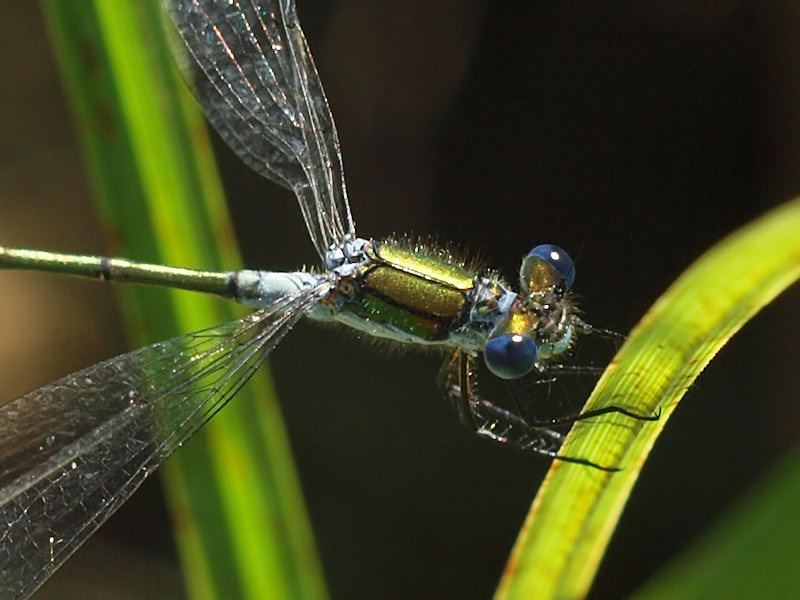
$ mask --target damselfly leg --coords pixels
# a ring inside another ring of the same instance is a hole
[[[581,457],[566,456],[559,453],[565,435],[555,428],[570,426],[576,422],[608,414],[620,414],[639,421],[656,421],[660,414],[642,415],[620,406],[610,406],[552,419],[537,418],[526,408],[515,382],[506,382],[513,410],[502,407],[481,397],[478,391],[476,374],[471,356],[467,352],[456,351],[446,361],[440,373],[440,380],[463,425],[478,435],[510,446],[524,452],[534,452],[565,462],[587,466],[604,471],[615,472],[621,468],[602,465]],[[595,367],[570,367],[562,371],[573,374],[596,375],[602,370]],[[544,383],[557,381],[555,375],[538,380]]]

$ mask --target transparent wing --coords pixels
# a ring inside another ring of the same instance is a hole
[[[322,286],[291,295],[240,320],[149,346],[100,363],[41,388],[0,408],[0,598],[24,598],[33,593],[97,527],[105,521],[161,463],[220,409],[249,378],[284,335],[314,305]]]
[[[191,59],[181,62],[184,74],[212,125],[242,160],[259,173],[294,191],[297,196],[312,241],[322,258],[331,243],[340,243],[346,234],[355,235],[345,187],[339,141],[325,94],[291,0],[162,0]]]

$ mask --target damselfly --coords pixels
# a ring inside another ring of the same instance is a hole
[[[21,598],[33,592],[163,461],[222,407],[238,390],[295,323],[302,318],[339,323],[367,335],[404,344],[443,348],[450,353],[440,379],[463,424],[483,437],[565,461],[613,470],[578,457],[559,456],[562,435],[554,426],[613,412],[644,419],[617,406],[542,423],[516,402],[509,408],[477,394],[475,364],[479,354],[491,374],[505,381],[532,374],[550,376],[575,369],[559,362],[580,333],[615,335],[591,326],[577,316],[570,291],[575,275],[573,262],[564,250],[550,244],[538,245],[523,259],[517,293],[495,272],[472,269],[441,246],[402,238],[380,240],[357,237],[345,189],[338,138],[328,104],[291,1],[219,2],[212,0],[165,0],[166,8],[190,57],[195,94],[213,126],[243,161],[264,176],[294,191],[321,265],[317,271],[276,272],[262,271],[212,272],[145,264],[127,260],[0,247],[0,267],[52,271],[112,280],[153,284],[205,292],[233,299],[256,310],[243,319],[148,346],[95,365],[36,390],[0,408],[0,596]]]

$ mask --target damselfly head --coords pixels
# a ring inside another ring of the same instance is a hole
[[[520,271],[520,292],[511,309],[507,318],[498,325],[489,337],[484,350],[484,360],[490,371],[502,379],[517,379],[527,374],[542,361],[566,351],[573,340],[573,306],[568,293],[575,277],[574,262],[562,248],[549,244],[535,246],[524,259]]]

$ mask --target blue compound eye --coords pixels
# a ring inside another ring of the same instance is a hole
[[[531,250],[528,256],[538,257],[542,260],[556,272],[563,279],[565,287],[569,289],[574,281],[575,277],[575,266],[570,256],[563,249],[558,246],[550,244],[542,244],[535,247]]]
[[[528,337],[517,334],[505,334],[489,339],[484,349],[484,360],[489,370],[495,375],[503,379],[517,379],[528,373],[533,367],[537,360],[538,350],[536,343]]]
[[[562,284],[565,290],[571,287],[575,278],[575,266],[569,255],[558,246],[550,244],[542,244],[533,248],[523,262],[520,274],[523,287],[535,292],[556,284]]]

